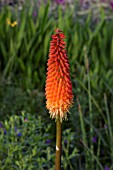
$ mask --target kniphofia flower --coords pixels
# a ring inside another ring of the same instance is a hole
[[[73,101],[72,84],[70,78],[70,74],[69,72],[70,70],[68,58],[66,51],[66,43],[64,40],[65,36],[63,32],[59,29],[56,29],[56,34],[52,35],[52,40],[50,44],[49,57],[47,65],[48,66],[47,71],[46,86],[45,91],[46,89],[46,106],[49,111],[51,117],[56,119],[60,118],[61,123],[62,121],[62,119],[67,118],[67,112],[69,112],[69,108],[71,107]]]

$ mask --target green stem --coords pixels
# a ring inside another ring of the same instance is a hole
[[[87,54],[87,50],[85,46],[84,48],[85,56],[85,60],[86,68],[88,79],[88,88],[89,94],[88,92],[89,104],[89,113],[90,121],[91,125],[93,124],[93,119],[92,108],[91,93],[90,78],[90,77],[89,62]],[[92,151],[93,152],[94,152],[93,141],[92,143],[93,133],[93,126],[91,126],[90,125],[90,148]],[[91,162],[90,166],[92,167],[92,170],[94,169],[93,164],[94,164],[94,160],[92,156],[90,159],[91,161],[89,162]]]
[[[61,170],[61,157],[62,143],[62,127],[61,123],[59,119],[57,119],[56,124],[56,155],[55,166],[55,170]]]

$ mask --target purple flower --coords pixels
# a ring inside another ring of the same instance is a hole
[[[84,0],[80,0],[80,3],[83,4],[84,2]]]
[[[2,128],[2,123],[0,123],[0,128]]]
[[[20,132],[16,135],[19,137],[23,136],[22,135],[22,133]]]
[[[67,144],[68,142],[68,140],[66,140],[65,139],[64,144]]]
[[[106,170],[110,170],[107,166],[103,169]]]
[[[97,137],[95,135],[92,139],[93,143],[96,143],[97,141]]]
[[[36,9],[33,13],[33,16],[36,17],[37,15]]]
[[[47,139],[45,143],[47,144],[51,143],[51,140],[49,139]]]
[[[61,4],[65,2],[65,0],[56,0],[56,3]]]
[[[28,118],[26,118],[25,117],[24,122],[27,122],[28,120]]]
[[[112,11],[113,9],[113,2],[111,2],[110,4]]]
[[[6,135],[6,129],[4,129],[4,135]]]

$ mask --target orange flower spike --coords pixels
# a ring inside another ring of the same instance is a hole
[[[67,118],[67,112],[69,112],[69,109],[72,105],[73,100],[72,83],[71,84],[69,69],[70,71],[69,64],[69,63],[67,55],[65,48],[66,42],[64,42],[65,35],[63,33],[60,29],[56,29],[56,34],[52,35],[52,40],[50,44],[49,57],[47,65],[48,66],[47,71],[46,86],[45,90],[46,100],[46,106],[49,111],[51,117],[56,119],[60,118],[61,123],[62,121],[62,120]]]

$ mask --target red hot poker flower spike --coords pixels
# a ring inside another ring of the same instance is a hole
[[[69,112],[69,108],[71,107],[73,101],[72,84],[70,78],[69,69],[70,71],[69,63],[67,55],[65,48],[66,44],[64,41],[65,36],[61,30],[60,29],[56,29],[56,34],[52,35],[52,40],[50,44],[49,57],[47,65],[48,66],[47,70],[46,87],[45,89],[46,93],[46,106],[49,111],[51,117],[56,119],[60,118],[61,123],[62,121],[62,119],[67,118],[67,112]]]

